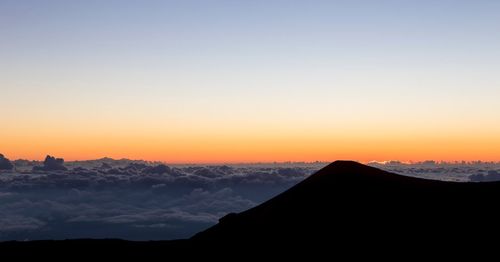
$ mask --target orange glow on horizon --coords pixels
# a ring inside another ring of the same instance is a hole
[[[233,163],[302,161],[307,162],[322,161],[326,162],[342,159],[350,159],[362,162],[391,160],[410,161],[434,160],[439,161],[500,161],[500,126],[479,122],[469,122],[465,126],[461,121],[441,123],[421,123],[410,120],[387,121],[369,118],[359,123],[349,120],[325,121],[305,118],[298,124],[291,120],[283,121],[275,121],[264,119],[235,119],[231,121],[223,119],[203,119],[198,121],[183,119],[172,119],[162,122],[147,118],[127,119],[105,119],[88,121],[67,118],[63,123],[31,120],[3,127],[0,131],[0,152],[10,159],[24,159],[41,160],[48,154],[63,158],[68,161],[77,160],[95,159],[104,157],[138,159],[171,163]],[[472,128],[481,125],[485,127],[480,129]]]
[[[91,135],[76,135],[47,134],[42,137],[38,136],[24,136],[1,142],[0,147],[4,155],[11,159],[22,159],[41,160],[48,154],[65,158],[66,161],[95,159],[104,157],[138,159],[171,163],[244,163],[267,162],[307,162],[322,161],[326,162],[342,159],[349,159],[362,162],[391,160],[410,161],[436,160],[441,161],[499,161],[500,140],[496,139],[493,134],[476,139],[465,139],[459,136],[454,137],[422,136],[415,138],[411,136],[378,136],[368,137],[357,134],[349,135],[336,134],[338,135],[318,134],[307,137],[275,134],[261,135],[216,135],[212,134],[200,135],[159,135],[161,134],[127,136]]]

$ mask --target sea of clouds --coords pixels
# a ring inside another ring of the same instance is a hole
[[[138,240],[186,238],[214,224],[227,213],[246,210],[284,191],[326,165],[328,163],[293,163],[238,165],[170,165],[141,161],[104,159],[66,163],[61,159],[49,157],[43,162],[21,160],[9,161],[0,154],[0,240],[64,239],[69,238],[118,238]],[[369,165],[404,175],[452,181],[472,181],[476,182],[500,180],[500,164],[488,163],[438,163],[430,162],[407,164],[397,162],[373,163]]]
[[[47,157],[44,163],[27,161],[12,161],[14,169],[4,170],[0,173],[0,240],[7,240],[85,238],[121,238],[137,240],[185,238],[216,223],[219,218],[231,212],[238,212],[248,209],[285,190],[319,169],[320,165],[218,165],[204,166],[200,165],[168,166],[163,164],[138,161],[104,159],[95,161],[75,162],[66,163],[61,159]]]

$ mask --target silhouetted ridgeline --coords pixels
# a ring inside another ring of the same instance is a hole
[[[117,256],[165,254],[191,256],[222,256],[229,253],[253,256],[265,255],[268,251],[275,255],[288,256],[314,250],[318,253],[361,255],[393,254],[398,251],[427,252],[449,246],[472,249],[480,246],[484,247],[494,244],[499,235],[500,182],[478,183],[463,183],[438,181],[402,176],[348,161],[336,161],[285,192],[258,206],[238,214],[231,214],[221,219],[218,224],[184,241],[146,242],[130,242],[115,240],[94,240],[15,243],[4,243],[0,245],[1,250],[21,250],[43,252],[50,250],[62,250],[88,254],[95,252],[112,253]]]

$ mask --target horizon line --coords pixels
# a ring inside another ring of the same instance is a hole
[[[205,162],[201,161],[200,162],[194,161],[193,162],[187,161],[172,161],[158,160],[136,159],[128,158],[124,157],[122,158],[102,157],[90,159],[75,159],[67,160],[62,157],[66,163],[96,161],[108,159],[114,161],[139,161],[153,163],[159,163],[171,165],[247,165],[270,164],[326,164],[344,160],[353,161],[364,164],[381,164],[385,165],[390,164],[443,164],[467,164],[490,163],[500,164],[500,160],[495,161],[491,160],[483,160],[479,159],[475,160],[436,160],[432,159],[416,161],[414,160],[377,160],[363,161],[352,159],[319,160],[309,161],[250,161],[247,162],[243,161],[209,161]],[[26,161],[43,162],[45,158],[37,159],[17,158],[19,159],[8,159],[11,161]],[[54,155],[47,154],[46,157],[50,156],[61,158]]]

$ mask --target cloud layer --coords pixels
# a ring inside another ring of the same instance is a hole
[[[56,158],[52,156],[48,155],[47,155],[44,162],[43,161],[43,166],[37,166],[33,167],[33,171],[66,171],[67,169],[64,165],[64,159],[60,158]]]
[[[463,182],[475,182],[500,181],[500,175],[497,174],[500,172],[500,163],[484,162],[479,161],[475,162],[440,163],[433,161],[428,161],[410,164],[401,163],[401,162],[394,161],[382,164],[380,163],[372,163],[369,165],[395,173],[410,176],[429,179]]]
[[[239,212],[252,207],[287,189],[323,167],[327,163],[305,164],[221,165],[215,166],[189,165],[168,166],[164,164],[139,161],[103,159],[79,162],[65,162],[61,159],[49,156],[42,162],[19,160],[10,162],[0,155],[0,163],[10,163],[15,169],[6,164],[0,176],[0,240],[87,238],[119,238],[139,240],[185,238],[216,223],[218,219],[231,212]],[[478,182],[500,180],[500,165],[491,163],[458,163],[452,164],[429,162],[406,164],[398,162],[372,163],[370,165],[393,172],[405,175],[433,179]]]
[[[120,238],[140,240],[185,238],[216,223],[219,218],[231,212],[239,212],[252,207],[300,181],[320,167],[304,166],[285,167],[269,165],[257,166],[184,166],[172,167],[140,161],[108,161],[68,163],[64,169],[60,168],[64,162],[51,158],[43,164],[30,162],[20,162],[16,172],[0,173],[0,240],[87,238]],[[58,161],[56,169],[49,162],[54,160]],[[32,165],[44,167],[32,169]]]

